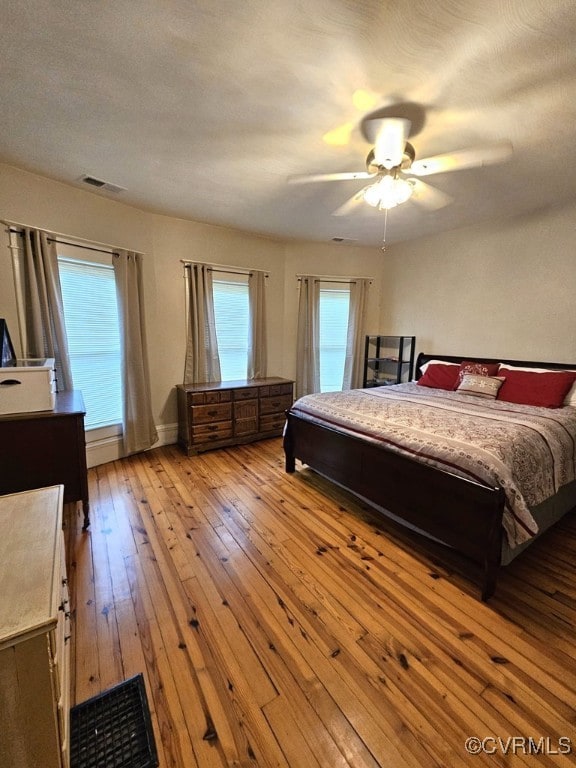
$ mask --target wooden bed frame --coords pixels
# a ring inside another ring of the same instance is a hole
[[[395,520],[400,520],[447,545],[480,566],[483,572],[481,597],[485,601],[494,593],[501,561],[503,530],[502,523],[505,495],[501,488],[488,486],[462,478],[450,472],[422,464],[412,458],[399,455],[383,447],[302,419],[288,410],[284,441],[286,472],[295,472],[297,459],[322,475],[365,499],[384,513],[390,512]],[[431,360],[459,363],[464,360],[478,362],[500,362],[520,366],[546,368],[553,370],[574,369],[575,365],[488,358],[438,355],[419,353],[416,366],[416,378],[420,378],[422,365]]]

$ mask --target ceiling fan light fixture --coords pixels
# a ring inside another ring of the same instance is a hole
[[[370,206],[382,209],[390,209],[405,202],[411,197],[414,187],[410,181],[387,175],[375,183],[366,188],[363,195],[364,199]]]

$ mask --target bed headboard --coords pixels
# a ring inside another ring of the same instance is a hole
[[[525,367],[546,368],[553,370],[576,370],[576,363],[566,364],[551,362],[526,361],[501,358],[478,357],[464,356],[453,356],[423,353],[419,353],[416,361],[415,378],[418,379],[421,377],[421,366],[431,360],[454,363],[460,363],[464,360],[474,362],[501,363]]]

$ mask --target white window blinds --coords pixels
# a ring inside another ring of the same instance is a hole
[[[248,354],[249,310],[249,291],[247,277],[244,281],[221,280],[213,279],[214,312],[222,381],[240,380],[247,378]]]
[[[349,289],[331,289],[320,287],[319,327],[320,385],[321,392],[342,390],[343,384],[349,314],[350,293]]]
[[[119,324],[114,271],[111,265],[82,261],[59,256],[58,260],[67,335],[74,388],[82,391],[87,412],[85,420],[86,429],[90,429],[122,423],[121,362]]]

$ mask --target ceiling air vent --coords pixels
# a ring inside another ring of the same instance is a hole
[[[86,175],[79,180],[88,185],[98,189],[102,189],[114,193],[118,193],[126,191],[126,188],[105,181],[92,176]]]

